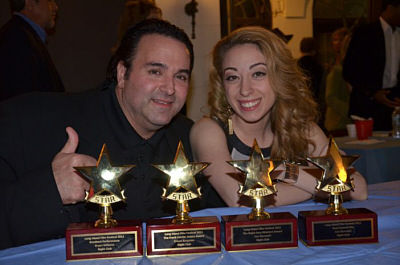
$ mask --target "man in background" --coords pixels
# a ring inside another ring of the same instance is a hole
[[[10,6],[13,13],[12,17],[0,30],[0,101],[10,98],[19,94],[33,91],[52,92],[61,92],[65,90],[63,84],[54,64],[46,47],[46,30],[54,28],[56,14],[58,7],[54,0],[10,0]]]
[[[306,37],[301,40],[300,47],[301,56],[298,60],[298,65],[304,72],[309,79],[311,89],[314,95],[314,98],[317,102],[319,106],[320,118],[318,125],[322,128],[324,128],[324,124],[323,119],[325,115],[325,103],[322,83],[323,75],[323,67],[318,61],[316,57],[318,49],[317,48],[317,42],[314,38],[310,37]]]
[[[374,130],[392,130],[391,114],[396,106],[400,106],[399,64],[400,60],[400,0],[384,0],[382,3],[382,12],[378,22],[368,25],[360,26],[353,34],[343,64],[343,77],[353,87],[350,96],[349,115],[356,115],[365,118],[373,117],[374,121]]]

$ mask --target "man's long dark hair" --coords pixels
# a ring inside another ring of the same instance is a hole
[[[123,38],[119,47],[110,62],[107,71],[107,79],[110,80],[117,81],[117,66],[120,61],[122,61],[127,70],[126,71],[126,76],[130,74],[131,67],[137,51],[138,45],[143,36],[153,34],[157,34],[175,39],[185,44],[190,54],[190,73],[193,69],[194,57],[193,46],[188,36],[183,30],[167,21],[158,19],[147,19],[141,21],[129,28]]]

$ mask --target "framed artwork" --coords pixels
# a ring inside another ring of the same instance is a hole
[[[270,1],[268,0],[220,0],[221,24],[221,33],[222,37],[225,36],[230,32],[238,28],[245,26],[253,26],[258,25],[270,29],[272,25],[272,15]]]

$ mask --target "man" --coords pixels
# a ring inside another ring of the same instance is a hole
[[[150,165],[159,164],[171,164],[174,160],[178,142],[182,141],[187,157],[191,160],[191,151],[188,135],[193,122],[178,113],[185,102],[189,86],[189,80],[193,65],[193,47],[187,35],[180,29],[165,21],[152,19],[140,22],[128,30],[116,53],[106,82],[98,89],[77,94],[43,93],[18,96],[0,105],[0,179],[2,206],[0,214],[0,248],[14,246],[64,236],[66,226],[71,222],[84,222],[98,220],[98,205],[82,203],[90,184],[73,169],[78,166],[94,166],[104,142],[107,146],[112,165],[136,165],[121,182],[128,203],[113,205],[115,220],[146,219],[175,214],[176,202],[161,199],[162,186],[166,186],[168,177]],[[192,210],[206,206],[211,186],[205,181],[202,186],[203,200],[191,200],[190,205]]]
[[[55,25],[55,18],[58,7],[54,0],[10,0],[10,4],[11,8],[14,13],[12,17],[0,30],[0,102],[18,94],[35,91],[53,92],[64,91],[64,87],[60,77],[46,48],[46,34],[45,30],[52,29]]]
[[[319,108],[320,113],[321,111],[320,120],[317,124],[322,128],[324,128],[324,123],[323,119],[325,111],[325,104],[324,95],[322,87],[323,67],[318,61],[316,57],[317,51],[317,43],[315,39],[311,37],[306,37],[301,40],[300,46],[301,56],[298,61],[298,65],[306,74],[310,81],[310,86],[313,93],[315,100],[318,102]]]
[[[378,22],[370,25],[360,27],[353,33],[343,65],[343,77],[352,87],[350,98],[349,115],[356,115],[366,118],[372,117],[374,120],[374,130],[391,130],[391,113],[396,106],[400,106],[399,62],[400,58],[400,0],[384,0],[382,3],[382,12]]]

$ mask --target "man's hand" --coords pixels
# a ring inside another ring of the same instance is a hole
[[[373,98],[381,104],[382,104],[390,108],[395,108],[396,106],[400,106],[400,102],[399,98],[395,98],[395,100],[393,101],[387,98],[387,95],[390,94],[390,91],[383,89],[381,89],[374,94]]]
[[[66,131],[68,135],[68,139],[66,143],[59,153],[54,158],[52,162],[52,167],[53,173],[58,190],[62,200],[63,204],[73,204],[84,199],[85,197],[85,190],[88,190],[90,186],[88,182],[79,175],[74,168],[78,166],[94,166],[97,164],[97,160],[90,156],[75,153],[79,142],[79,137],[75,130],[67,126]]]

